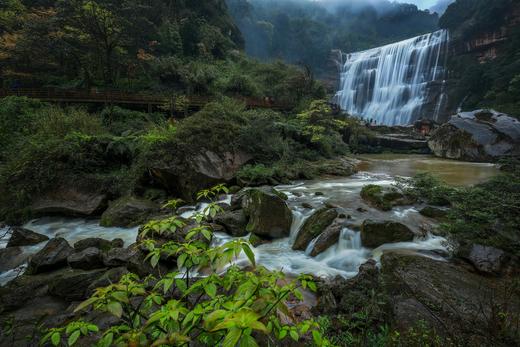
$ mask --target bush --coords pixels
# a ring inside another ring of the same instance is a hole
[[[102,111],[100,116],[104,127],[114,134],[119,136],[124,133],[133,132],[142,132],[154,126],[161,125],[165,123],[165,117],[163,114],[155,113],[145,113],[121,108],[116,106],[117,107],[110,107],[106,108]]]

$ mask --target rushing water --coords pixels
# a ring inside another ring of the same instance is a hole
[[[423,106],[428,100],[429,89],[433,81],[440,83],[442,89],[445,72],[444,65],[449,39],[449,34],[445,29],[436,32],[420,36],[392,44],[360,52],[343,55],[341,63],[340,87],[336,97],[337,102],[343,110],[352,115],[360,116],[366,119],[373,119],[377,124],[392,125],[399,125],[408,124],[417,118]],[[441,108],[441,103],[446,102],[445,97],[441,92],[439,96],[431,118],[436,119]]]
[[[350,177],[325,179],[298,182],[276,187],[288,195],[288,203],[293,212],[294,218],[290,237],[259,246],[254,250],[258,263],[270,269],[280,269],[290,274],[309,273],[320,276],[339,276],[350,277],[356,274],[360,265],[370,258],[378,259],[385,249],[399,249],[417,251],[446,251],[445,240],[441,237],[432,235],[428,232],[435,222],[420,215],[414,206],[402,206],[386,212],[375,209],[364,203],[359,194],[363,186],[367,184],[392,185],[396,176],[411,176],[420,171],[430,171],[452,184],[463,185],[475,184],[495,175],[498,171],[495,165],[487,164],[458,162],[419,155],[389,155],[368,155],[363,157],[359,166],[360,172]],[[318,208],[322,207],[327,202],[341,207],[351,218],[342,232],[338,243],[316,257],[309,256],[308,252],[293,251],[291,247],[299,229],[306,219]],[[72,219],[68,218],[42,218],[27,223],[24,227],[51,237],[63,237],[73,244],[79,240],[90,237],[99,237],[107,239],[122,238],[127,246],[135,241],[138,229],[110,228],[100,227],[97,220]],[[366,218],[392,220],[406,224],[419,235],[414,241],[384,245],[374,250],[362,247],[358,227]],[[0,274],[0,285],[13,278],[22,268]],[[24,247],[24,253],[33,254],[43,247],[44,243],[34,246]],[[216,233],[215,244],[220,244],[232,238],[222,233]],[[205,205],[201,203],[197,208],[183,213],[183,217],[188,217],[196,210],[204,209]],[[303,208],[303,203],[309,203],[313,209]],[[0,248],[5,247],[6,239],[0,241]],[[244,256],[238,262],[247,262]],[[425,253],[434,257],[436,253]],[[315,195],[318,191],[324,195]],[[358,212],[359,207],[364,212]],[[225,200],[229,202],[229,195]]]

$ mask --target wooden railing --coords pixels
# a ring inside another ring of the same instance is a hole
[[[11,96],[23,96],[49,102],[70,103],[92,103],[115,104],[131,104],[148,106],[149,110],[153,106],[177,105],[175,97],[171,96],[147,94],[141,93],[132,94],[119,91],[76,90],[58,89],[51,88],[43,89],[35,89],[17,88],[15,89],[0,89],[0,98]],[[289,110],[295,106],[283,103],[274,102],[268,99],[258,99],[252,98],[238,97],[236,98],[242,101],[250,108],[269,108],[279,110]],[[191,109],[201,108],[205,105],[213,100],[211,97],[199,96],[188,96],[183,98],[183,102],[186,108]],[[170,107],[175,108],[175,106]]]

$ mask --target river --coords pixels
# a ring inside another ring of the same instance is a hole
[[[428,232],[435,226],[434,221],[419,214],[417,208],[412,206],[402,206],[386,212],[375,209],[366,204],[359,196],[363,185],[376,184],[387,186],[393,184],[396,176],[410,177],[419,172],[427,171],[454,185],[471,185],[484,181],[499,172],[494,164],[460,162],[441,159],[423,155],[400,155],[386,154],[384,155],[361,155],[357,174],[347,177],[322,178],[318,180],[295,182],[289,185],[283,185],[276,187],[288,195],[288,202],[294,216],[290,237],[259,246],[254,249],[258,263],[270,269],[280,269],[290,274],[307,273],[325,277],[338,275],[350,278],[357,273],[359,265],[371,258],[378,259],[384,249],[392,248],[418,250],[435,257],[448,249],[445,239]],[[350,218],[348,227],[343,229],[339,242],[317,257],[310,257],[305,252],[292,250],[291,246],[301,225],[315,210],[326,203],[330,203],[341,207]],[[31,221],[23,226],[52,238],[57,236],[65,238],[71,245],[79,240],[90,237],[99,237],[109,239],[120,238],[125,241],[125,247],[134,242],[139,228],[108,228],[100,227],[96,219],[81,219],[46,217]],[[384,245],[376,249],[365,249],[361,244],[358,227],[366,219],[394,220],[405,224],[421,236],[410,242]],[[0,274],[0,285],[5,283],[24,268],[17,269]],[[228,235],[216,232],[215,243],[219,244],[232,238]],[[44,243],[34,246],[24,247],[24,253],[33,254],[43,247]],[[7,237],[0,241],[0,248],[6,247]],[[302,203],[310,204],[312,208],[303,208]]]

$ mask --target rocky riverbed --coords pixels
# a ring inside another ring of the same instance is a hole
[[[392,189],[396,177],[409,176],[423,170],[437,173],[449,183],[472,185],[497,174],[497,168],[491,164],[463,163],[423,156],[376,155],[359,158],[358,172],[349,177],[325,177],[319,180],[298,182],[273,188],[263,188],[222,196],[223,214],[214,218],[215,244],[221,244],[235,237],[249,238],[253,245],[257,263],[273,270],[281,270],[291,275],[308,273],[322,279],[316,305],[307,308],[317,314],[327,309],[331,312],[345,312],[352,293],[365,293],[370,286],[377,290],[384,277],[394,318],[404,327],[409,327],[413,320],[421,319],[436,325],[443,334],[450,334],[459,319],[449,312],[453,307],[466,318],[468,305],[478,305],[482,300],[480,293],[495,293],[497,282],[485,279],[480,273],[498,273],[511,264],[499,250],[483,247],[470,250],[465,260],[452,257],[450,245],[443,236],[434,232],[443,215],[443,209],[406,200]],[[7,232],[0,245],[2,258],[0,318],[4,323],[13,318],[19,325],[14,336],[4,337],[0,342],[16,341],[33,328],[39,316],[50,326],[71,317],[70,304],[85,299],[96,286],[106,285],[128,271],[144,276],[155,271],[146,264],[144,252],[133,244],[138,236],[138,228],[100,227],[99,220],[46,217],[29,222],[21,228]],[[180,215],[186,218],[206,205],[181,208]],[[494,308],[487,305],[481,317],[475,316],[480,325],[485,323],[485,314]],[[382,208],[373,199],[381,199],[390,205]],[[367,186],[379,187],[370,194],[363,193]],[[469,302],[454,306],[458,299]],[[235,262],[246,263],[246,257]],[[14,238],[17,243],[9,246]],[[439,291],[433,297],[431,291]]]

